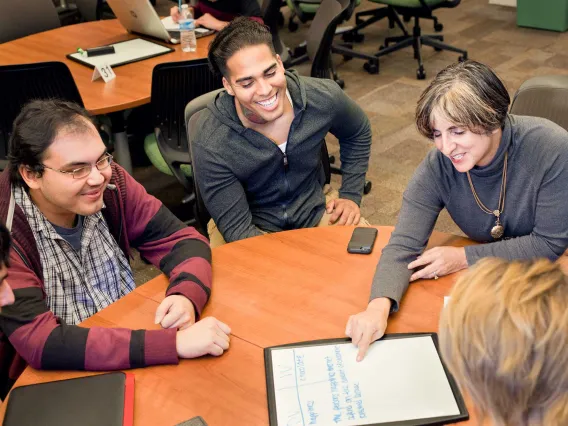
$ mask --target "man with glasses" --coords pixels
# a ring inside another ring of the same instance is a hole
[[[112,370],[178,362],[178,358],[190,358],[207,354],[220,355],[228,348],[230,328],[212,317],[197,322],[211,292],[211,253],[207,240],[194,229],[187,227],[119,166],[115,164],[86,112],[77,105],[57,100],[41,100],[27,104],[16,119],[10,141],[9,166],[0,176],[0,218],[12,229],[13,247],[10,258],[10,281],[16,301],[0,313],[0,329],[17,353],[12,359],[0,365],[0,397],[8,390],[15,372],[20,373],[26,362],[36,368],[59,369]],[[137,330],[77,327],[76,325],[133,290],[135,286],[128,259],[133,248],[165,273],[171,281],[156,312],[155,322],[161,324],[162,330]],[[1,337],[0,353],[9,353],[1,346],[9,343]]]

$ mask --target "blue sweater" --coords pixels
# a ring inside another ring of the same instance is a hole
[[[369,159],[371,143],[371,128],[365,113],[331,80],[302,77],[287,71],[286,77],[295,115],[289,132],[285,155],[275,143],[255,130],[244,127],[237,114],[234,98],[224,91],[200,115],[197,125],[200,130],[192,146],[195,177],[202,193],[204,203],[226,241],[230,242],[269,232],[316,226],[325,211],[325,199],[320,178],[322,171],[321,144],[329,131],[339,139],[342,170],[342,183],[339,196],[360,203]]]
[[[470,172],[475,189],[481,201],[490,209],[497,209],[505,152],[509,152],[505,206],[500,219],[504,228],[504,239],[494,242],[489,232],[495,221],[495,217],[483,212],[476,203],[467,179],[467,175],[456,170],[449,159],[436,149],[431,150],[416,170],[403,196],[403,201],[397,224],[388,244],[383,251],[373,281],[370,299],[387,296],[394,301],[393,310],[397,310],[401,299],[407,288],[412,271],[407,269],[407,265],[422,253],[431,234],[440,211],[445,207],[454,221],[469,238],[484,244],[465,247],[468,266],[485,257],[498,257],[511,260],[543,257],[554,260],[563,253],[568,246],[568,132],[552,122],[541,118],[509,115],[506,120],[499,148],[492,162],[485,167],[475,167]]]

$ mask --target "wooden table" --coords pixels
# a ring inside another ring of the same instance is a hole
[[[206,58],[212,36],[197,39],[197,51],[188,53],[182,52],[179,44],[167,46],[174,48],[175,52],[121,66],[115,69],[117,78],[106,84],[100,79],[94,82],[90,81],[94,70],[90,68],[67,59],[65,55],[76,52],[79,47],[85,49],[100,46],[140,37],[141,36],[129,34],[116,19],[90,22],[67,26],[32,35],[9,42],[0,45],[0,65],[23,64],[50,61],[60,61],[65,63],[70,69],[86,108],[93,115],[105,114],[136,107],[150,102],[152,71],[155,65],[162,63]]]
[[[184,360],[177,366],[161,366],[132,370],[136,376],[135,401],[135,425],[172,425],[200,414],[210,425],[268,425],[268,420],[263,355],[263,347],[299,341],[343,336],[348,316],[366,308],[372,278],[381,251],[390,237],[392,227],[379,227],[378,238],[371,256],[348,254],[346,249],[353,227],[329,227],[298,230],[266,235],[218,247],[213,250],[213,290],[211,299],[204,312],[204,316],[214,316],[230,325],[232,329],[231,348],[222,357]],[[420,281],[411,285],[398,313],[391,316],[387,332],[407,332],[436,331],[444,295],[448,295],[456,276],[448,276],[435,280]],[[153,318],[158,304],[163,300],[167,279],[160,275],[84,322],[85,326],[113,326],[154,329]],[[84,372],[48,372],[35,370],[28,367],[14,386],[88,375]],[[434,232],[430,245],[445,245],[462,246],[470,243],[466,239]],[[3,419],[5,407],[3,403],[0,414]]]
[[[116,78],[107,84],[101,79],[92,82],[93,69],[65,58],[67,54],[76,52],[77,48],[86,49],[141,37],[127,33],[117,19],[90,22],[66,26],[14,40],[0,45],[0,65],[24,64],[51,61],[62,61],[69,67],[87,110],[93,115],[109,114],[150,103],[152,73],[154,66],[161,63],[207,58],[208,47],[213,35],[197,39],[197,51],[188,53],[181,51],[180,45],[168,45],[176,51],[166,54],[114,68]],[[127,171],[132,172],[131,158],[126,134],[121,114],[114,114],[113,118],[113,139],[115,147],[114,154],[117,160]]]

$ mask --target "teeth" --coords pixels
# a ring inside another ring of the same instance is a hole
[[[462,156],[465,154],[459,154],[452,157],[453,158],[456,160],[459,160],[464,157]]]
[[[273,97],[266,101],[258,102],[257,103],[265,107],[269,107],[273,105],[275,103],[277,96],[278,95],[274,95]]]

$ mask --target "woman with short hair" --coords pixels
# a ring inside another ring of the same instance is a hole
[[[439,332],[441,353],[446,364],[462,391],[470,397],[478,415],[479,424],[485,424],[515,426],[568,426],[568,281],[559,266],[546,259],[508,262],[502,259],[492,258],[482,260],[458,280],[451,293],[451,300],[441,314]]]
[[[436,148],[430,151],[415,172],[403,196],[403,201],[397,224],[389,242],[383,251],[373,281],[369,305],[365,311],[349,318],[346,332],[360,348],[358,359],[362,359],[370,343],[384,334],[389,313],[398,310],[400,302],[410,282],[423,278],[435,278],[464,269],[485,257],[498,257],[512,260],[542,257],[554,260],[564,252],[568,245],[568,132],[551,121],[541,118],[507,114],[510,98],[504,85],[489,67],[473,60],[448,66],[437,75],[420,97],[416,110],[416,123],[420,133],[432,140]],[[463,233],[481,244],[464,247],[438,247],[424,251],[440,212],[444,207]]]

